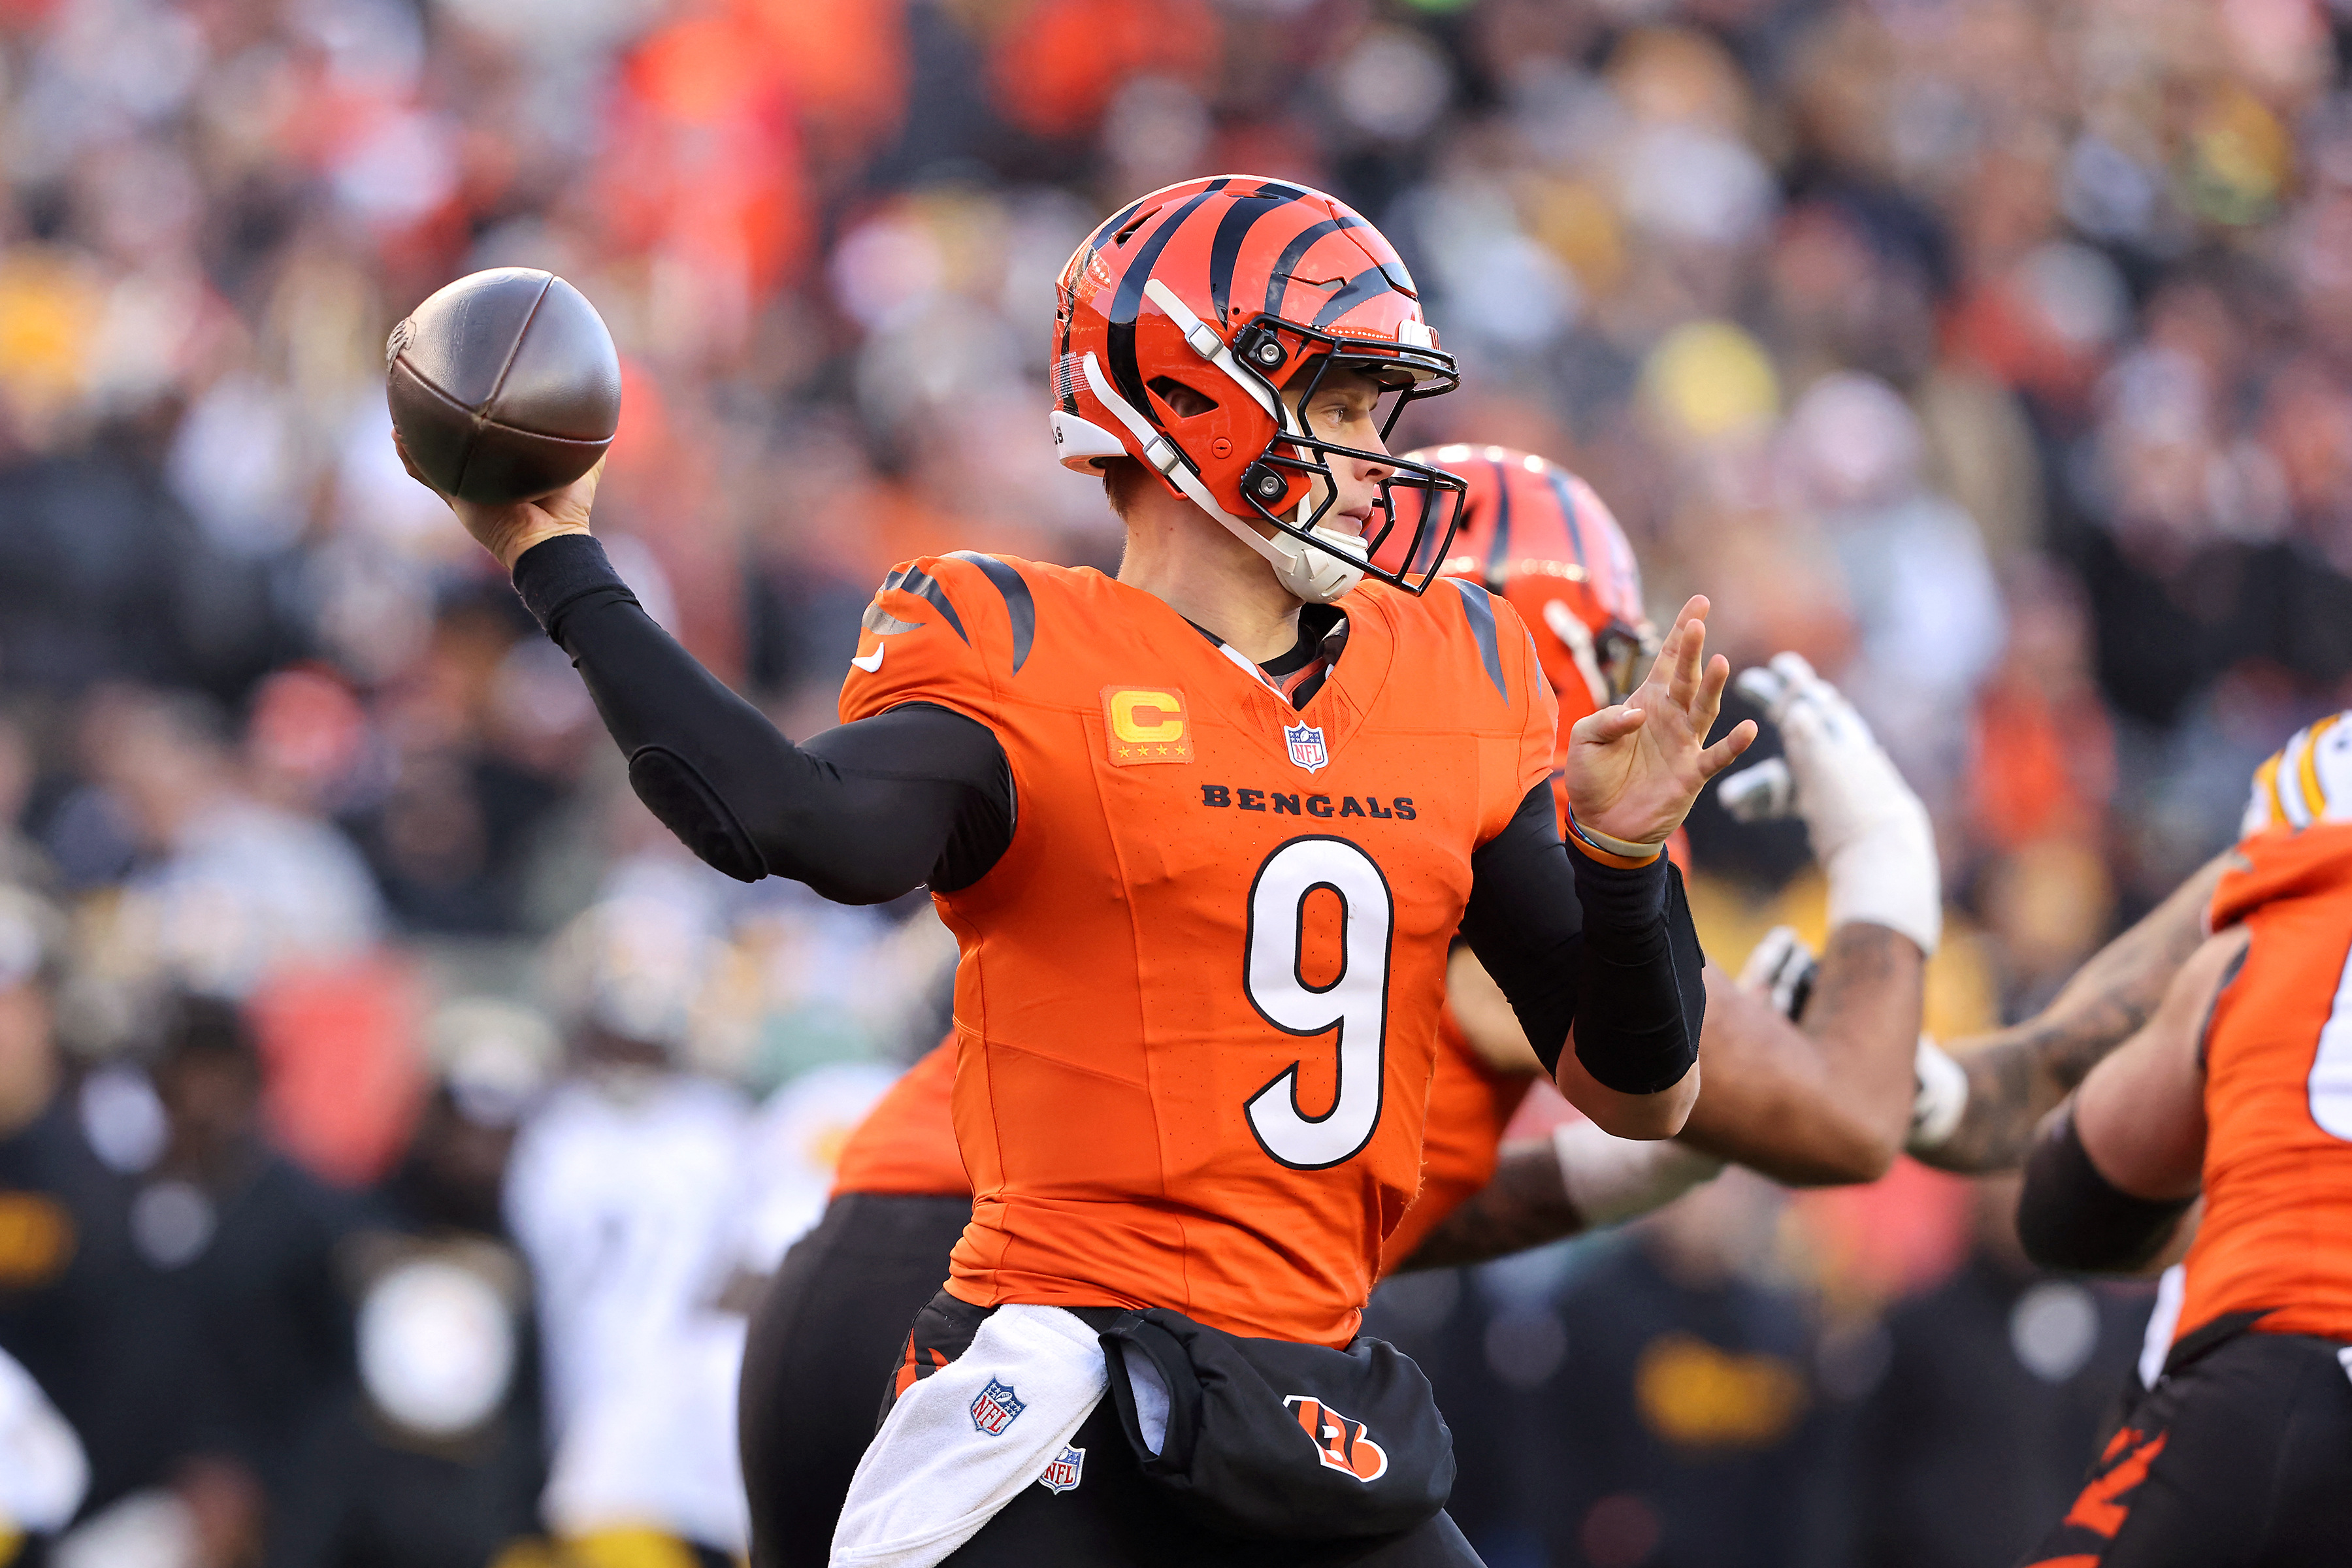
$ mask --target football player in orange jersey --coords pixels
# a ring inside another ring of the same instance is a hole
[[[2163,1373],[2101,1454],[2077,1501],[2028,1561],[2041,1568],[2146,1568],[2239,1562],[2299,1568],[2352,1563],[2352,713],[2340,713],[2300,731],[2258,772],[2237,864],[2223,876],[2210,905],[2211,937],[2186,962],[2148,1025],[2097,1066],[2044,1126],[2029,1158],[2018,1223],[2029,1255],[2047,1267],[2131,1270],[2153,1261],[2199,1197],[2204,1202]]]
[[[1713,971],[1700,1055],[1706,1075],[1682,1145],[1618,1140],[1580,1121],[1549,1137],[1503,1146],[1503,1131],[1540,1068],[1489,979],[1476,972],[1473,1010],[1488,1023],[1475,1044],[1447,1010],[1430,1090],[1420,1192],[1383,1246],[1383,1271],[1475,1260],[1542,1243],[1657,1207],[1738,1157],[1782,1179],[1809,1184],[1874,1180],[1899,1148],[1911,1104],[1910,1058],[1919,1018],[1920,943],[1881,924],[1842,921],[1812,987],[1809,1039],[1757,996],[1734,991]],[[872,1426],[872,1382],[908,1318],[933,1292],[971,1211],[971,1184],[952,1134],[953,1037],[917,1063],[876,1106],[843,1149],[833,1201],[816,1229],[796,1244],[754,1316],[745,1356],[741,1431],[759,1568],[797,1568],[826,1560],[838,1506]],[[1466,483],[1463,524],[1441,567],[1513,602],[1529,629],[1567,722],[1622,700],[1656,650],[1632,551],[1612,513],[1582,480],[1540,458],[1496,447],[1450,447],[1407,456],[1461,475]],[[1937,879],[1933,856],[1914,854],[1909,870],[1932,910]],[[1475,961],[1457,953],[1457,975]]]
[[[1573,845],[1563,845],[1550,792],[1556,707],[1517,613],[1475,585],[1370,563],[1399,523],[1396,487],[1430,492],[1414,529],[1450,529],[1458,479],[1384,450],[1398,409],[1455,381],[1394,248],[1344,203],[1287,182],[1225,175],[1153,192],[1101,225],[1060,278],[1053,434],[1066,463],[1101,473],[1129,536],[1118,577],[968,553],[908,563],[877,594],[841,700],[842,726],[795,747],[648,620],[587,532],[594,475],[537,503],[455,509],[582,672],[648,807],[709,862],[742,879],[784,874],[844,900],[881,900],[928,882],[960,945],[954,1119],[975,1209],[845,1506],[835,1562],[1234,1562],[1239,1533],[1288,1562],[1475,1562],[1441,1509],[1453,1461],[1419,1373],[1356,1333],[1381,1248],[1413,1194],[1448,945],[1462,932],[1496,978],[1564,1094],[1612,1132],[1662,1138],[1679,1129],[1698,1089],[1699,953],[1664,845],[1701,786],[1753,739],[1752,724],[1706,746],[1728,667],[1704,658],[1704,598],[1685,606],[1634,698],[1578,721],[1566,759]],[[1209,1384],[1265,1394],[1206,1406]]]

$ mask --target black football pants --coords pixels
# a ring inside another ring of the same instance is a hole
[[[2095,1464],[2070,1511],[2025,1560],[2030,1568],[2340,1568],[2352,1563],[2352,1348],[2315,1338],[2240,1331],[2172,1364],[2162,1381],[2136,1403]]]
[[[916,1314],[940,1290],[950,1252],[971,1215],[968,1197],[844,1194],[831,1202],[818,1225],[790,1249],[750,1321],[739,1399],[739,1439],[750,1507],[754,1568],[824,1568],[834,1531],[856,1466],[874,1436],[883,1389]]]

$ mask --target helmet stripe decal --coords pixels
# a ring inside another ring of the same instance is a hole
[[[1139,411],[1150,408],[1134,345],[1135,323],[1143,296],[1143,289],[1162,250],[1202,204],[1224,188],[1230,180],[1221,177],[1185,202],[1173,215],[1160,220],[1138,248],[1122,275],[1107,320],[1108,369],[1123,396]]]
[[[1467,619],[1478,645],[1487,674],[1498,693],[1507,704],[1509,697],[1500,662],[1496,619],[1490,598],[1486,590],[1460,577],[1444,578],[1460,591]]]
[[[1311,324],[1320,330],[1338,321],[1364,300],[1381,293],[1396,291],[1384,269],[1376,266],[1349,279],[1323,306]]]
[[[1500,592],[1507,574],[1511,529],[1511,493],[1508,473],[1501,458],[1490,457],[1488,460],[1494,470],[1497,494],[1495,535],[1489,550],[1485,570],[1485,577],[1489,585]]]
[[[1150,199],[1148,195],[1136,200],[1107,220],[1089,237],[1069,274],[1074,279],[1082,277],[1091,265],[1107,237],[1119,229]],[[1066,359],[1069,353],[1074,318],[1066,312],[1062,317],[1059,355]],[[1065,411],[1073,414],[1077,412],[1075,392],[1071,391],[1061,399]]]
[[[952,552],[946,558],[963,561],[979,567],[1004,598],[1011,627],[1013,645],[1012,672],[1017,676],[1030,651],[1035,628],[1035,605],[1031,591],[1016,568],[992,554],[961,550]]]
[[[1290,281],[1291,271],[1317,242],[1330,234],[1345,229],[1366,226],[1359,218],[1335,216],[1314,223],[1293,238],[1281,254],[1269,274],[1266,297],[1263,307],[1264,314],[1278,314],[1282,298]]]
[[[1555,466],[1547,466],[1546,473],[1568,526],[1578,566],[1590,574],[1581,523],[1580,512],[1566,474]]]
[[[1213,240],[1209,266],[1212,319],[1221,326],[1228,323],[1231,284],[1240,251],[1250,231],[1266,216],[1298,198],[1295,194],[1247,196],[1234,198],[1222,216]]]

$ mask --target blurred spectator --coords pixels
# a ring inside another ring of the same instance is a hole
[[[1980,1183],[1975,1194],[1975,1245],[1959,1271],[1941,1286],[1896,1308],[1885,1320],[1886,1369],[1855,1423],[1852,1492],[1857,1510],[1856,1568],[1960,1568],[2011,1562],[2029,1548],[2072,1501],[2100,1433],[2135,1368],[2153,1289],[2083,1282],[2039,1274],[2025,1260],[2014,1238],[2015,1181]]]
[[[255,1502],[287,1510],[295,1502],[303,1457],[352,1390],[355,1370],[351,1310],[338,1278],[338,1252],[355,1217],[350,1205],[268,1144],[260,1125],[261,1068],[252,1033],[235,1005],[190,994],[177,998],[168,1013],[152,1071],[170,1130],[163,1155],[139,1185],[131,1205],[131,1242],[149,1270],[143,1332],[175,1347],[180,1365],[169,1390],[190,1451],[249,1471],[260,1485]],[[236,1489],[225,1479],[201,1494],[231,1499]],[[268,1527],[257,1517],[238,1529],[260,1533]]]
[[[355,1304],[359,1387],[307,1449],[292,1508],[273,1531],[272,1563],[415,1565],[488,1564],[508,1548],[536,1537],[547,1464],[530,1269],[508,1237],[500,1211],[502,1185],[518,1124],[553,1064],[553,1035],[537,1016],[510,1005],[475,999],[452,1005],[435,1020],[437,1079],[403,1163],[378,1189],[340,1260]]]
[[[568,931],[556,973],[574,1016],[569,1072],[523,1125],[507,1177],[505,1212],[537,1282],[552,1459],[542,1510],[551,1532],[585,1543],[615,1531],[652,1529],[696,1549],[740,1552],[747,1531],[731,1418],[745,1325],[724,1297],[742,1258],[749,1107],[734,1089],[679,1068],[697,980],[717,955],[712,941],[675,906],[643,898],[595,906]]]

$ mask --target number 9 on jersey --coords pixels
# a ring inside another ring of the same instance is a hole
[[[1351,1159],[1371,1138],[1381,1110],[1386,1009],[1393,904],[1386,880],[1373,860],[1352,841],[1306,836],[1277,847],[1259,869],[1250,893],[1244,983],[1249,1000],[1265,1021],[1290,1036],[1315,1037],[1336,1032],[1336,1089],[1331,1108],[1319,1117],[1306,1115],[1297,1103],[1299,1064],[1294,1063],[1247,1100],[1246,1111],[1253,1132],[1268,1155],[1287,1167],[1323,1169]],[[1309,984],[1302,973],[1307,899],[1319,889],[1337,895],[1341,911],[1341,967],[1337,976],[1321,986]]]

